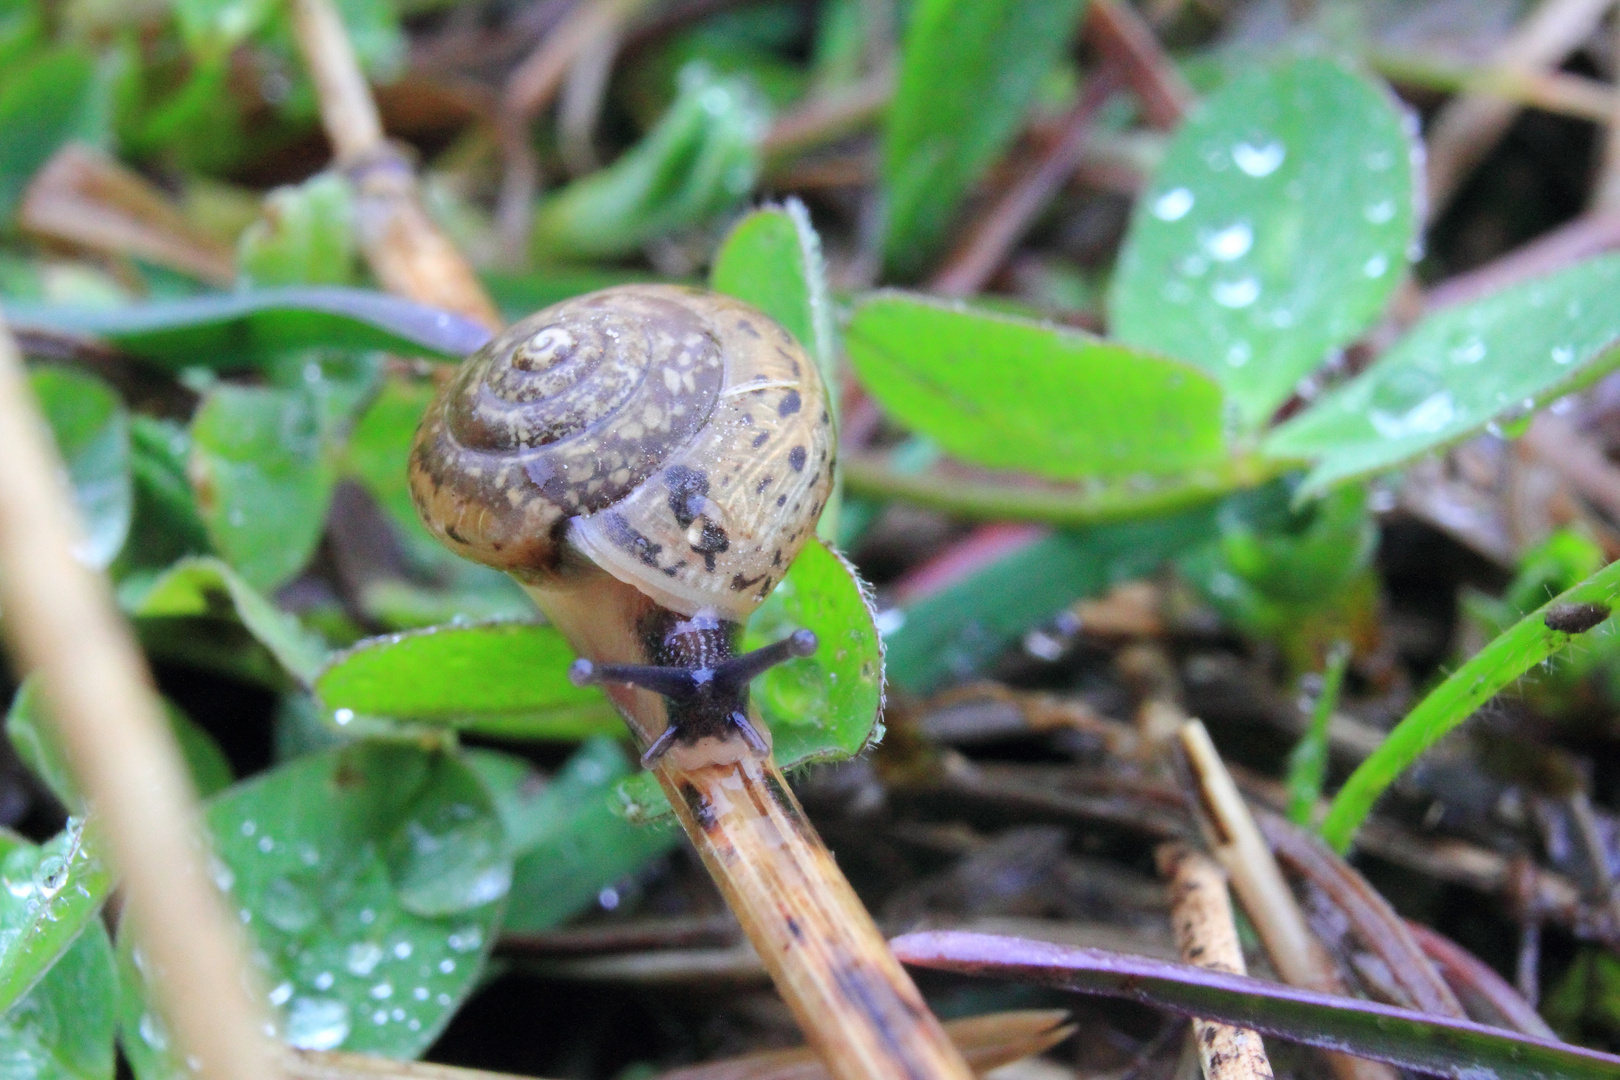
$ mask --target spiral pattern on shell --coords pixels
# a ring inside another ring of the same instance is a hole
[[[816,367],[785,331],[759,312],[730,298],[677,286],[621,286],[565,301],[519,322],[467,360],[425,413],[411,456],[411,490],[423,522],[455,551],[539,585],[568,574],[570,549],[685,615],[709,606],[740,620],[768,593],[812,529],[830,487],[832,432]]]

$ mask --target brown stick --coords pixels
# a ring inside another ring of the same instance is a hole
[[[1086,21],[1086,34],[1100,51],[1120,65],[1126,82],[1139,99],[1149,125],[1161,131],[1169,131],[1176,127],[1195,101],[1195,95],[1148,26],[1130,5],[1116,0],[1093,0]]]
[[[931,290],[947,296],[962,297],[978,292],[991,278],[1049,200],[1076,169],[1095,116],[1112,95],[1118,81],[1114,65],[1106,65],[1089,78],[1073,108],[1062,123],[1062,133],[1026,174],[1004,193],[991,210],[976,222],[972,232],[931,282]]]
[[[356,190],[357,239],[371,269],[386,290],[428,304],[466,315],[495,330],[503,325],[496,308],[463,256],[435,225],[421,206],[414,172],[404,155],[385,140],[380,116],[343,25],[330,0],[293,0],[294,28],[298,43],[316,86],[324,126],[333,147],[336,165],[347,173]]]
[[[1180,743],[1197,785],[1201,823],[1205,827],[1212,851],[1231,876],[1233,885],[1261,938],[1274,968],[1287,984],[1340,995],[1346,992],[1324,947],[1310,931],[1296,901],[1202,723],[1192,719],[1180,729]],[[1393,1080],[1395,1074],[1388,1066],[1336,1052],[1323,1053],[1339,1080]]]
[[[1173,926],[1182,961],[1204,968],[1241,975],[1247,972],[1231,909],[1225,874],[1211,859],[1181,844],[1160,846],[1156,855],[1160,874],[1170,879]],[[1273,1075],[1260,1035],[1252,1030],[1196,1018],[1193,1023],[1194,1040],[1206,1080],[1269,1080]]]
[[[138,647],[118,614],[107,582],[74,557],[82,536],[60,478],[66,471],[47,439],[10,332],[0,321],[0,482],[0,607],[6,614],[2,625],[20,669],[35,672],[77,776],[102,822],[114,862],[123,879],[129,916],[153,972],[154,990],[182,1047],[200,1062],[195,1071],[206,1080],[273,1080],[258,1009],[244,990],[245,953],[202,860],[206,842],[189,780]]]
[[[1469,93],[1450,101],[1435,118],[1428,133],[1428,209],[1431,219],[1441,214],[1460,185],[1493,148],[1511,124],[1519,109],[1516,104],[1483,94]],[[1509,69],[1535,70],[1553,66],[1591,33],[1613,0],[1544,0],[1501,48],[1495,63]]]

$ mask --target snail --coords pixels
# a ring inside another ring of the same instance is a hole
[[[833,427],[818,369],[793,338],[770,318],[736,299],[682,286],[636,285],[605,289],[556,304],[511,326],[464,362],[428,407],[411,448],[411,494],[423,523],[452,551],[515,576],[580,655],[569,674],[577,684],[602,683],[643,744],[645,766],[673,753],[686,770],[770,753],[769,731],[749,717],[748,683],[767,668],[817,647],[809,630],[748,654],[737,653],[743,624],[779,581],[810,534],[832,486]]]

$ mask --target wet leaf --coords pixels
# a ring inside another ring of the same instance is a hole
[[[351,188],[346,178],[326,171],[298,185],[276,188],[265,197],[261,217],[243,232],[238,243],[237,260],[245,283],[255,287],[285,285],[349,285],[355,280],[357,269]]]
[[[575,655],[560,633],[550,626],[518,623],[465,626],[451,625],[369,639],[335,656],[314,682],[315,691],[339,726],[361,719],[440,724],[488,735],[537,739],[577,739],[593,734],[624,734],[624,726],[599,688],[572,686],[565,674]]]
[[[892,942],[897,957],[910,964],[1122,998],[1257,1030],[1267,1035],[1378,1060],[1424,1073],[1466,1080],[1530,1080],[1620,1077],[1620,1057],[1467,1021],[1440,1017],[1355,998],[1328,995],[1258,979],[1142,957],[988,934],[943,931],[908,934]]]
[[[323,440],[322,426],[311,395],[300,390],[285,390],[220,383],[209,390],[192,420],[192,458],[188,469],[200,511],[215,549],[253,586],[267,591],[285,582],[306,564],[320,538],[335,481],[335,466]]]
[[[1057,480],[1162,475],[1217,465],[1226,459],[1222,391],[1212,378],[1188,364],[1137,351],[1084,334],[897,293],[886,293],[860,304],[846,334],[851,361],[865,386],[892,416],[964,461],[988,467],[1014,469]]]
[[[526,760],[489,751],[473,751],[467,761],[491,789],[501,813],[516,861],[512,887],[502,925],[504,933],[536,933],[551,929],[596,904],[602,892],[682,842],[680,831],[666,826],[631,823],[615,812],[612,802],[616,782],[634,771],[627,749],[620,741],[595,736],[583,744],[558,773],[543,782]]]
[[[221,58],[261,28],[275,12],[278,6],[275,0],[175,0],[173,7],[183,37],[189,49],[200,57],[208,59]]]
[[[825,382],[832,383],[833,332],[819,237],[811,227],[807,210],[795,199],[784,208],[771,207],[754,211],[735,225],[716,253],[709,281],[714,290],[736,297],[765,312],[790,332],[819,363]]]
[[[144,360],[170,368],[202,366],[225,370],[253,367],[293,349],[319,347],[390,351],[403,355],[458,360],[489,341],[489,330],[459,315],[379,293],[356,289],[297,287],[146,303],[116,308],[84,308],[6,303],[5,315],[16,330],[102,339]]]
[[[229,892],[256,947],[255,958],[284,1042],[308,1049],[340,1049],[408,1059],[425,1050],[475,985],[489,956],[511,870],[495,809],[477,778],[458,758],[394,744],[362,743],[295,760],[217,796],[205,811],[215,842],[217,880]],[[129,995],[122,1010],[125,1049],[142,1080],[174,1076],[168,1033],[138,995]],[[138,983],[129,941],[120,933],[120,954],[128,981]]]
[[[1266,452],[1279,457],[1315,461],[1303,493],[1319,492],[1335,484],[1383,471],[1463,438],[1493,423],[1510,425],[1565,394],[1590,384],[1620,363],[1620,314],[1612,300],[1620,286],[1620,254],[1585,261],[1558,273],[1509,288],[1478,301],[1438,311],[1425,318],[1366,371],[1278,428],[1265,443]]]
[[[97,118],[99,90],[92,59],[76,48],[63,48],[29,59],[21,70],[8,75],[0,94],[0,131],[5,131],[5,139],[0,141],[0,223],[10,225],[27,184],[58,148],[74,138],[95,142],[100,134]]]
[[[131,460],[130,418],[120,397],[102,380],[77,371],[53,366],[32,369],[29,380],[67,469],[84,535],[81,557],[96,568],[106,567],[120,551],[129,533],[133,503]]]
[[[134,570],[155,570],[165,568],[184,556],[209,554],[209,542],[186,471],[191,449],[190,431],[178,423],[137,413],[130,417],[131,474],[133,482],[133,518],[127,540],[112,571],[116,579]]]
[[[743,649],[752,649],[780,640],[799,628],[815,632],[819,647],[813,655],[775,666],[754,682],[750,696],[772,733],[775,759],[783,769],[853,757],[882,737],[879,713],[883,695],[883,651],[864,586],[851,566],[839,555],[813,538],[803,549],[784,578],[752,618],[745,631]],[[619,785],[626,815],[639,820],[669,813],[667,801],[650,773],[639,773]]]
[[[1096,526],[1048,535],[982,568],[970,576],[885,617],[899,623],[885,633],[890,680],[913,693],[925,693],[950,680],[970,677],[1027,631],[1081,599],[1099,593],[1114,584],[1150,573],[1161,564],[1207,539],[1215,527],[1212,505],[1164,517]]]
[[[18,689],[5,719],[6,735],[18,756],[45,784],[55,798],[72,812],[83,813],[85,805],[74,781],[67,758],[41,700],[37,678],[30,675]],[[166,699],[164,703],[171,728],[199,795],[207,797],[229,786],[234,778],[229,763],[211,736]]]
[[[1403,276],[1415,232],[1413,143],[1388,92],[1329,61],[1306,57],[1244,72],[1197,108],[1175,135],[1159,171],[1136,207],[1109,297],[1111,331],[1123,342],[1190,361],[1209,371],[1228,389],[1247,427],[1260,427],[1293,392],[1297,382],[1373,323]]]
[[[1604,619],[1620,600],[1620,562],[1615,562],[1531,612],[1493,640],[1424,697],[1356,769],[1336,795],[1320,830],[1324,839],[1341,852],[1348,849],[1358,828],[1383,792],[1426,750],[1464,721],[1501,690],[1577,638],[1578,634],[1555,628],[1558,619],[1549,620],[1549,612],[1566,605],[1596,605],[1593,615]],[[1580,633],[1613,634],[1613,625],[1587,625]]]
[[[941,247],[959,201],[1013,138],[1033,101],[1041,79],[1048,74],[1077,28],[1085,0],[1049,0],[1037,4],[1020,0],[923,0],[913,6],[902,48],[898,83],[884,131],[882,178],[888,218],[884,244],[885,262],[900,275],[917,275]]]
[[[279,610],[225,563],[213,558],[184,559],[154,580],[128,583],[120,592],[120,603],[132,617],[150,620],[189,617],[228,619],[239,622],[271,653],[284,670],[304,685],[310,683],[325,664],[327,649],[318,636],[301,626],[295,617]]]
[[[93,924],[112,884],[110,872],[103,860],[93,832],[87,834],[81,819],[70,818],[66,829],[40,847],[0,832],[0,946],[0,1017],[40,985],[40,981],[85,929]]]
[[[543,262],[628,255],[654,237],[703,223],[740,202],[752,188],[761,164],[758,146],[769,120],[762,100],[744,79],[716,77],[705,65],[694,64],[681,71],[681,94],[654,128],[611,166],[574,182],[542,203],[537,213],[533,238],[534,257]]]
[[[119,990],[112,948],[105,929],[98,920],[90,920],[74,942],[27,995],[0,1014],[0,1072],[9,1080],[112,1080],[115,1068],[114,1044]]]

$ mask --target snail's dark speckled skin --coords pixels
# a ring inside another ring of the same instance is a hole
[[[685,616],[711,608],[740,623],[774,587],[811,531],[831,487],[833,435],[816,366],[785,331],[763,314],[732,298],[672,285],[615,287],[566,301],[519,322],[469,359],[429,406],[412,450],[411,491],[422,519],[452,550],[535,583],[565,572],[575,552]]]

